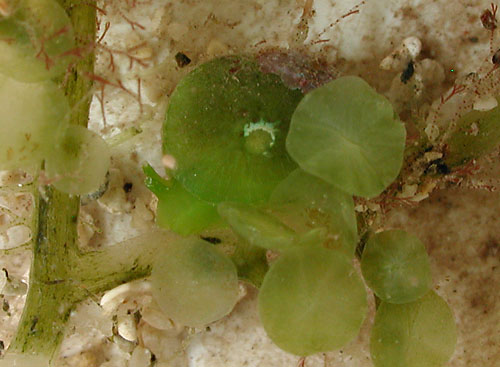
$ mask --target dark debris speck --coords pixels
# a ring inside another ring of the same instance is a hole
[[[123,186],[123,191],[124,189],[125,193],[130,193],[132,189],[133,185],[132,183],[128,182],[126,182]]]
[[[410,61],[407,65],[406,69],[402,72],[401,77],[401,82],[403,82],[405,84],[410,80],[414,73],[414,62],[412,61]]]
[[[221,239],[214,237],[207,237],[201,236],[201,239],[215,245],[218,244],[220,244],[222,242]]]
[[[175,55],[175,59],[176,61],[178,66],[182,68],[183,67],[188,66],[186,65],[190,64],[191,60],[188,56],[181,52],[179,52]]]

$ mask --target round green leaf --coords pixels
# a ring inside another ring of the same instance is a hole
[[[429,291],[425,296],[415,302],[399,305],[382,302],[378,307],[372,332],[370,346],[372,359],[375,367],[441,367],[449,360],[455,348],[456,340],[456,329],[452,313],[446,302],[433,291]]]
[[[217,320],[228,314],[236,303],[238,295],[238,280],[236,268],[232,261],[205,241],[194,238],[191,238],[167,244],[166,249],[159,254],[155,262],[151,276],[153,287],[153,295],[167,316],[180,324],[193,327],[200,327]]]
[[[347,193],[369,198],[380,194],[397,176],[401,167],[405,142],[405,128],[395,117],[391,104],[386,98],[379,94],[364,81],[358,77],[349,76],[339,78],[320,87],[307,94],[299,104],[293,115],[286,144],[289,153],[302,169],[329,182]]]
[[[293,228],[301,234],[308,232],[313,228],[324,228],[328,231],[327,246],[334,249],[339,249],[348,255],[353,257],[357,242],[357,225],[353,200],[351,196],[337,189],[324,181],[305,172],[301,169],[297,169],[278,185],[271,195],[270,202],[271,208]]]
[[[367,304],[366,293],[362,281],[353,268],[349,258],[340,252],[315,246],[287,250],[272,266],[265,277],[259,293],[259,312],[262,323],[268,335],[282,349],[297,355],[305,356],[320,352],[326,352],[343,346],[356,336],[365,317]]]
[[[225,219],[226,221],[236,233],[252,245],[268,249],[282,251],[292,247],[296,236],[295,232],[286,226],[274,217],[264,212],[245,204],[237,203],[220,203],[217,209],[221,217]]]
[[[391,230],[378,233],[370,237],[362,253],[361,266],[363,275],[368,285],[381,300],[392,303],[405,303],[414,301],[427,293],[432,284],[429,259],[424,244],[416,237],[402,230]]]
[[[263,74],[254,59],[233,56],[215,59],[200,66],[182,79],[171,96],[163,129],[163,151],[174,156],[178,165],[173,175],[189,191],[201,199],[213,203],[226,201],[252,203],[265,201],[278,182],[288,175],[296,166],[285,150],[285,139],[292,113],[302,96],[301,92],[289,90],[275,74]]]
[[[90,130],[84,127],[75,125],[69,125],[66,130],[55,143],[52,151],[47,158],[46,165],[46,171],[49,177],[53,179],[53,185],[59,190],[71,194],[78,195],[91,193],[97,191],[105,182],[107,172],[110,164],[111,154],[108,146],[101,136]]]
[[[39,169],[42,161],[49,155],[53,148],[55,142],[67,125],[66,117],[70,110],[67,98],[54,82],[48,81],[37,83],[25,83],[0,75],[0,169],[24,169],[30,171]]]

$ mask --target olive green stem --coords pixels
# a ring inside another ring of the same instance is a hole
[[[16,335],[9,348],[9,352],[36,354],[41,353],[51,358],[62,336],[65,322],[73,305],[74,292],[69,292],[67,281],[69,270],[67,264],[67,260],[76,247],[76,215],[78,211],[78,201],[68,200],[68,196],[50,188],[48,188],[43,196],[38,196],[38,223],[37,234],[33,242],[33,256],[30,274],[30,284],[25,306]]]
[[[179,236],[158,230],[97,252],[80,253],[76,247],[76,217],[66,215],[77,210],[77,203],[67,201],[67,196],[49,187],[44,195],[40,197],[38,223],[38,235],[34,243],[32,268],[31,269],[29,290],[21,321],[14,339],[9,348],[9,352],[43,355],[48,359],[52,358],[64,334],[66,322],[75,305],[89,296],[107,290],[125,282],[144,277],[149,275],[156,255],[161,247]]]
[[[42,194],[35,192],[35,209],[33,230],[35,234],[33,242],[33,254],[28,295],[17,332],[9,348],[9,352],[33,354],[43,354],[51,359],[63,335],[65,323],[75,303],[84,298],[83,291],[76,291],[68,281],[71,270],[67,260],[73,257],[78,250],[77,241],[77,218],[79,210],[79,197],[72,197],[49,187]],[[78,60],[60,83],[64,88],[72,110],[71,123],[83,126],[87,125],[92,84],[91,80],[83,76],[93,71],[94,56],[91,51],[86,56]],[[88,48],[95,40],[96,14],[95,1],[60,0],[59,2],[66,10],[72,22],[76,37],[76,48]]]
[[[75,44],[76,48],[84,56],[78,59],[61,82],[65,89],[65,93],[68,98],[72,110],[71,123],[82,126],[87,126],[90,106],[92,97],[93,80],[89,76],[93,74],[94,70],[95,54],[94,55],[96,32],[96,0],[57,0],[66,11],[72,22],[75,35]]]
[[[89,253],[80,253],[77,242],[77,223],[80,201],[78,196],[70,196],[50,187],[45,187],[42,192],[35,192],[35,209],[33,230],[34,236],[29,288],[25,305],[17,332],[9,347],[8,353],[14,354],[37,355],[49,360],[53,358],[64,334],[65,324],[76,304],[91,295],[106,290],[128,281],[147,276],[150,272],[158,248],[176,236],[162,232],[149,234],[138,239],[114,246],[101,251]],[[95,1],[58,0],[70,16],[75,31],[77,48],[87,50],[87,55],[77,61],[64,79],[58,81],[64,88],[72,110],[71,123],[82,126],[87,126],[92,90],[92,81],[88,76],[93,73],[94,58],[93,47],[96,31],[96,12]]]

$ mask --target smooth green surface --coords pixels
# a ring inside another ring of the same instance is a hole
[[[357,226],[352,197],[322,180],[307,173],[298,168],[276,187],[270,198],[270,207],[290,226],[299,233],[303,234],[315,228],[325,228],[328,232],[326,246],[335,249],[340,249],[351,257],[354,253],[357,242]]]
[[[405,143],[405,127],[395,116],[390,102],[378,93],[359,77],[348,76],[336,79],[314,90],[305,96],[293,114],[286,143],[287,151],[303,170],[321,178],[349,194],[370,198],[379,195],[397,176],[401,168]]]
[[[381,300],[392,303],[402,303],[413,302],[428,292],[432,284],[429,259],[424,245],[417,237],[401,230],[389,230],[375,234],[369,238],[362,253],[361,264],[362,273],[367,284]]]
[[[263,74],[254,59],[234,56],[215,59],[200,66],[182,79],[170,98],[163,130],[163,151],[176,157],[178,167],[174,172],[174,176],[190,192],[202,200],[215,203],[226,201],[253,203],[266,201],[274,187],[296,166],[284,149],[285,139],[291,115],[302,96],[299,91],[293,91],[285,87],[278,76],[271,74]]]
[[[109,168],[111,156],[110,149],[102,137],[82,126],[70,125],[60,137],[54,143],[53,149],[46,161],[46,170],[49,178],[53,180],[53,186],[62,191],[70,194],[77,195],[87,194],[97,191],[105,182],[107,172]]]
[[[57,139],[67,124],[66,118],[69,112],[69,106],[64,94],[54,82],[50,81],[38,83],[25,83],[0,75],[0,169],[25,169],[29,171],[37,170],[44,159],[50,154]]]
[[[452,313],[446,302],[433,291],[429,291],[426,295],[417,301],[412,303],[398,305],[382,302],[377,311],[371,337],[370,347],[372,359],[375,367],[439,367],[444,365],[452,355],[456,345],[456,328]]]
[[[217,320],[228,314],[235,305],[238,295],[238,280],[236,268],[232,261],[208,243],[195,237],[170,243],[163,251],[158,253],[151,276],[154,297],[167,317],[182,325],[194,327],[200,327]]]
[[[455,166],[466,163],[472,159],[476,159],[494,150],[500,143],[500,107],[498,106],[493,109],[488,111],[471,111],[460,118],[454,131],[446,142],[447,146],[445,157],[445,163],[451,166]]]
[[[200,232],[212,226],[219,224],[221,220],[217,211],[215,205],[201,200],[191,194],[176,180],[172,178],[167,181],[157,174],[151,166],[145,166],[143,169],[147,177],[145,182],[147,187],[158,197],[158,203],[156,217],[156,221],[159,227],[171,230],[182,235],[188,235]]]
[[[10,15],[6,17],[0,16],[0,72],[13,78],[25,82],[37,82],[50,79],[64,74],[70,64],[74,59],[69,52],[75,48],[75,41],[73,29],[70,19],[63,8],[54,0],[19,0],[8,4],[7,8]]]
[[[259,289],[269,268],[266,253],[266,249],[249,244],[246,240],[240,240],[235,245],[235,250],[231,253],[230,258],[236,266],[239,279],[249,282],[257,288]]]
[[[295,232],[283,224],[274,217],[262,211],[245,204],[237,203],[220,203],[217,208],[220,215],[231,227],[235,233],[236,233],[252,245],[268,249],[281,251],[292,248],[296,236]]]
[[[273,264],[264,279],[259,295],[258,303],[260,319],[268,335],[281,349],[300,356],[305,356],[342,347],[356,336],[365,317],[367,306],[366,293],[361,279],[354,270],[348,257],[337,251],[314,246],[287,251]]]

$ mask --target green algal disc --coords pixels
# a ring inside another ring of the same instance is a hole
[[[356,336],[365,317],[367,307],[366,292],[361,279],[354,270],[349,257],[339,251],[326,249],[318,246],[308,246],[287,251],[273,264],[265,277],[259,293],[259,315],[265,330],[269,336],[281,349],[297,355],[305,356],[342,347]]]
[[[194,327],[200,327],[224,317],[231,311],[238,299],[238,281],[236,268],[232,261],[210,244],[200,239],[194,238],[189,238],[166,244],[165,249],[159,252],[151,274],[153,296],[167,316],[179,324]]]
[[[51,152],[46,158],[45,167],[47,176],[52,180],[52,185],[59,190],[70,194],[77,195],[88,194],[97,191],[105,182],[110,163],[111,154],[108,146],[101,136],[94,132],[84,127],[70,124],[55,142]]]
[[[271,195],[270,206],[275,213],[300,234],[304,234],[312,230],[317,231],[322,228],[327,231],[327,247],[333,249],[339,249],[349,256],[353,257],[357,242],[357,226],[353,200],[351,196],[324,181],[301,170],[297,169],[278,185]],[[320,232],[314,232],[317,236]]]
[[[424,244],[416,237],[402,230],[388,230],[376,234],[370,237],[364,248],[361,261],[361,267],[366,283],[382,301],[392,303],[406,303],[415,301],[429,291],[432,284],[429,259]]]
[[[17,169],[22,169],[32,172],[40,168],[42,161],[52,154],[53,148],[58,138],[67,125],[67,116],[70,110],[66,97],[54,82],[48,81],[37,83],[25,83],[0,75],[0,170]]]
[[[234,56],[215,59],[199,66],[179,83],[170,100],[163,129],[163,151],[175,157],[177,165],[174,176],[191,193],[203,200],[215,203],[226,201],[251,203],[264,202],[278,182],[287,176],[296,166],[285,150],[285,140],[291,116],[302,95],[300,91],[288,89],[277,75],[261,73],[257,63],[251,58]]]
[[[401,168],[405,143],[405,127],[397,118],[389,101],[378,93],[359,77],[345,76],[334,80],[314,90],[306,95],[294,112],[286,144],[288,152],[303,170],[324,180],[349,194],[370,198],[379,195],[397,176]]]
[[[377,310],[371,336],[370,346],[372,361],[376,367],[443,367],[455,350],[457,335],[453,314],[445,301],[433,291],[429,291],[425,296],[414,302],[403,304],[393,304],[382,302]]]

